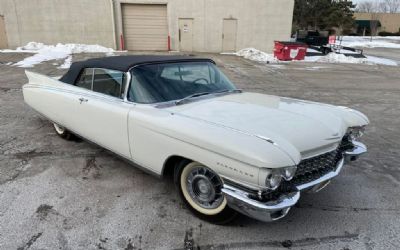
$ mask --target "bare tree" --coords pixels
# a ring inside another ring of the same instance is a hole
[[[372,42],[372,37],[377,35],[378,30],[379,26],[379,13],[383,12],[387,12],[387,6],[385,2],[383,1],[388,1],[386,0],[382,1],[364,1],[358,4],[357,7],[357,11],[360,12],[364,12],[369,13],[370,17],[369,24],[371,40]],[[363,35],[365,35],[366,30],[364,29]]]
[[[400,11],[400,0],[366,0],[357,4],[356,11],[359,12],[363,12],[370,13],[374,12],[389,13],[396,13]]]
[[[371,42],[372,40],[372,36],[376,36],[378,31],[379,26],[379,22],[378,17],[379,19],[379,13],[375,12],[371,12],[370,28]]]
[[[383,13],[387,13],[389,11],[388,4],[387,5],[386,0],[382,1],[381,1],[377,3],[377,5],[379,12]]]
[[[357,4],[356,11],[359,12],[363,12],[370,13],[374,11],[376,11],[376,3],[374,1],[370,1],[364,1]]]
[[[400,0],[383,0],[383,3],[385,3],[387,10],[386,12],[393,13],[395,13],[399,11],[400,9]]]

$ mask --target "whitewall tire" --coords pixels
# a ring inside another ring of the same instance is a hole
[[[202,219],[218,224],[224,224],[229,222],[236,217],[236,212],[227,206],[227,201],[221,190],[223,185],[223,182],[217,174],[209,168],[197,162],[184,161],[179,164],[175,170],[175,182],[179,190],[180,195],[183,201],[193,213]]]

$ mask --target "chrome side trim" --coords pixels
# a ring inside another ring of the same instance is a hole
[[[111,102],[120,103],[124,103],[124,101],[120,98],[115,97],[107,95],[101,93],[83,89],[75,86],[74,88],[76,88],[79,90],[75,90],[67,88],[48,86],[44,85],[32,84],[26,84],[22,87],[27,89],[30,88],[37,88],[52,91],[57,91],[61,92],[66,93],[82,96],[93,98],[96,98],[100,100]]]
[[[267,222],[277,220],[282,218],[287,215],[291,207],[297,203],[300,197],[300,192],[293,192],[288,194],[284,194],[278,199],[273,201],[263,202],[255,200],[249,197],[249,194],[236,188],[226,184],[223,185],[222,192],[224,193],[228,203],[228,206],[237,211],[250,217],[258,220]]]
[[[230,182],[230,186],[237,186],[241,187],[246,188],[253,191],[255,193],[259,192],[261,189],[261,191],[265,190],[265,187],[259,186],[258,185],[256,186],[253,184],[249,183],[234,179],[230,177],[223,175],[219,174],[219,175],[222,179],[225,182],[223,183],[227,182],[229,186],[229,182]]]
[[[245,135],[259,139],[265,141],[274,146],[278,149],[283,153],[288,156],[288,158],[294,163],[292,164],[296,164],[296,162],[290,154],[282,147],[280,145],[269,138],[265,137],[255,134],[238,129],[215,122],[195,117],[194,117],[180,113],[175,113],[173,114],[179,116],[183,117],[212,125],[218,127],[233,131],[237,133]]]
[[[303,184],[295,187],[300,191],[309,188],[333,178],[339,174],[344,165],[344,158],[342,158],[339,162],[336,167],[336,170],[332,172],[330,172],[323,176],[318,179],[315,180],[308,183]]]

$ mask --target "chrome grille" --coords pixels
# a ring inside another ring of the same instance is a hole
[[[340,144],[337,149],[327,153],[303,160],[298,164],[296,173],[292,180],[288,181],[282,181],[279,187],[275,191],[263,193],[262,197],[262,201],[278,199],[277,198],[280,194],[292,192],[297,190],[296,186],[311,182],[331,172],[336,170],[337,165],[343,157],[343,153],[347,150],[352,148],[353,146],[348,137],[344,136]]]
[[[307,159],[302,160],[299,164],[295,175],[291,181],[283,181],[277,190],[272,193],[289,192],[296,190],[296,186],[298,186],[316,180],[330,172],[335,171],[337,165],[343,156],[343,152],[352,146],[346,135],[340,144],[337,149],[330,152]]]
[[[310,182],[319,178],[323,176],[328,173],[336,170],[336,166],[343,156],[342,151],[340,146],[336,150],[314,157],[307,159],[301,161],[298,165],[296,173],[294,178],[289,182],[295,186]]]

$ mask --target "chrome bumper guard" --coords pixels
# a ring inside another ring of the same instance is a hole
[[[354,147],[353,148],[352,150],[349,150],[344,153],[345,157],[345,162],[355,161],[356,160],[363,154],[367,152],[367,147],[363,143],[355,141],[352,142],[352,143]]]
[[[225,194],[229,207],[243,214],[255,219],[266,222],[278,220],[286,216],[292,206],[294,206],[298,201],[300,197],[300,191],[307,190],[314,192],[318,192],[329,184],[331,179],[339,174],[345,162],[356,160],[359,156],[367,152],[367,147],[363,144],[359,142],[353,142],[354,146],[353,150],[346,151],[343,158],[338,163],[335,170],[311,182],[300,185],[296,187],[298,191],[282,194],[278,199],[265,202],[258,201],[250,197],[250,194],[230,185],[225,184],[221,191]]]
[[[225,184],[222,190],[226,197],[229,207],[243,214],[255,219],[262,221],[272,221],[277,220],[284,217],[288,212],[292,206],[296,204],[300,197],[300,192],[295,192],[288,194],[283,195],[277,200],[265,202],[261,202],[250,198],[248,193],[242,191],[236,188]]]

